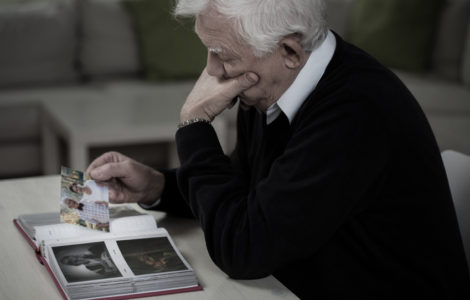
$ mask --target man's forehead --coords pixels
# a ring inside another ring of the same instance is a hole
[[[227,36],[231,34],[228,30],[227,26],[224,28],[219,24],[212,22],[211,17],[207,17],[204,15],[197,15],[195,23],[195,31],[201,38],[208,39],[220,39],[227,38]],[[213,45],[214,48],[217,47],[221,48],[221,45]]]
[[[209,34],[207,34],[204,32],[198,32],[197,30],[197,33],[202,42],[207,48],[209,52],[217,54],[230,54],[235,55],[232,49],[228,48],[232,45],[234,46],[233,42],[231,43],[227,40],[223,38]]]
[[[201,35],[207,38],[212,38],[218,40],[222,42],[229,42],[232,40],[237,39],[237,35],[234,30],[232,22],[222,15],[217,12],[213,10],[206,10],[196,16],[195,25],[195,31],[200,37]],[[217,47],[223,48],[223,45],[210,45],[214,47]]]
[[[242,47],[239,40],[228,26],[218,26],[218,28],[207,27],[200,23],[199,16],[196,20],[195,29],[196,32],[203,44],[207,47],[209,52],[219,54],[224,54],[232,56],[236,58],[241,57],[237,50],[241,50]]]

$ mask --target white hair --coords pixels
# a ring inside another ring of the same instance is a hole
[[[255,55],[261,57],[273,51],[277,46],[280,40],[289,35],[296,34],[301,37],[301,44],[304,51],[312,51],[324,40],[327,34],[327,25],[325,17],[325,5],[323,0],[176,0],[177,2],[174,12],[175,16],[188,17],[195,17],[211,7],[231,21],[234,29],[245,42],[251,46]]]

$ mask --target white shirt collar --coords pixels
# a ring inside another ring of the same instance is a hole
[[[327,37],[318,48],[311,52],[309,57],[305,65],[300,71],[295,80],[276,102],[269,107],[266,112],[266,121],[268,125],[275,120],[279,115],[281,111],[285,114],[291,123],[298,110],[310,93],[314,90],[326,69],[333,56],[336,46],[336,39],[334,35],[331,31],[328,31]]]

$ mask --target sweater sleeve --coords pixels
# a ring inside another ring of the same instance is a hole
[[[363,208],[373,188],[381,179],[387,156],[386,140],[377,120],[363,101],[327,106],[320,112],[305,113],[293,126],[293,133],[283,153],[274,160],[266,177],[257,182],[255,188],[249,188],[245,173],[240,171],[240,162],[236,168],[230,159],[224,155],[214,130],[209,124],[199,123],[178,130],[176,140],[181,166],[178,170],[177,177],[181,193],[200,222],[205,235],[207,248],[214,262],[231,277],[244,279],[264,277],[291,262],[312,255],[329,239],[342,224]]]
[[[189,206],[187,204],[183,199],[181,194],[178,188],[176,178],[176,169],[167,170],[161,171],[165,177],[165,187],[159,200],[158,204],[151,207],[152,208],[147,208],[141,205],[142,208],[147,209],[162,211],[178,216],[185,217],[194,217]]]

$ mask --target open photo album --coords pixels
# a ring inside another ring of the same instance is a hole
[[[54,280],[63,298],[68,300],[85,299],[124,299],[198,290],[202,289],[192,268],[177,249],[168,232],[163,228],[158,228],[153,216],[140,213],[128,206],[109,206],[109,189],[88,178],[80,171],[62,167],[61,172],[60,198],[57,212],[19,215],[13,222],[33,248],[39,261],[44,264]]]
[[[60,222],[60,213],[29,214],[21,215],[13,221],[17,227],[23,234],[36,252],[38,259],[47,267],[64,299],[121,299],[141,297],[172,293],[201,290],[200,286],[193,270],[178,250],[167,231],[163,228],[158,228],[153,216],[140,213],[129,207],[113,207],[109,208],[110,220],[109,233],[62,222]]]

